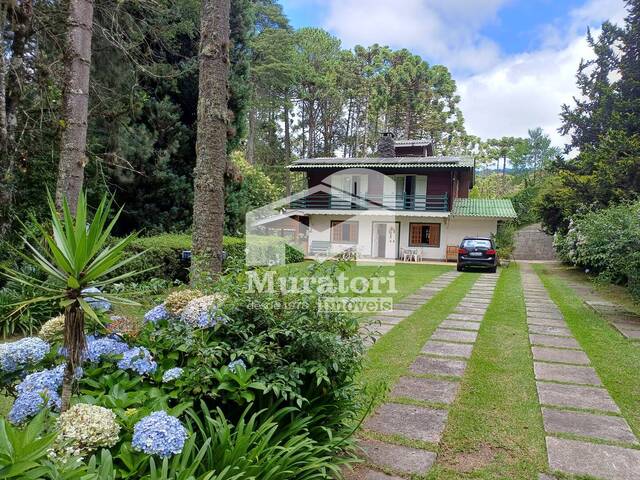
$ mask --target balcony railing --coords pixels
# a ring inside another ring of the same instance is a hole
[[[449,208],[448,196],[446,193],[441,195],[410,195],[406,194],[392,195],[370,195],[352,196],[341,194],[333,195],[316,193],[290,202],[290,208],[303,209],[355,210],[374,210],[415,211],[446,212]]]

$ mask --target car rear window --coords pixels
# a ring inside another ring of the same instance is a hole
[[[464,248],[485,248],[490,249],[492,248],[491,241],[489,240],[473,239],[468,239],[463,241],[462,246]]]

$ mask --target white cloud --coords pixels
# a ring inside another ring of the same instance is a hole
[[[436,62],[443,63],[455,70],[470,72],[481,71],[495,64],[500,59],[500,49],[496,43],[478,33],[481,27],[494,19],[499,8],[510,0],[454,0],[435,2],[429,2],[422,0],[329,0],[324,26],[338,36],[348,47],[358,44],[368,45],[374,43],[387,44],[396,48],[406,48],[416,51]]]
[[[557,132],[561,124],[559,116],[562,104],[572,103],[572,98],[578,93],[574,78],[581,58],[589,58],[593,55],[584,37],[586,26],[596,26],[608,18],[619,23],[624,16],[624,5],[622,0],[592,0],[570,14],[571,21],[564,32],[556,26],[547,25],[547,41],[536,51],[509,56],[491,68],[458,81],[462,102],[461,106],[469,133],[485,138],[505,136],[526,136],[529,128],[542,127],[551,137],[555,145],[562,146],[568,141]],[[553,41],[548,40],[553,36]]]

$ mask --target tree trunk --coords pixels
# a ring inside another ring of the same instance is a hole
[[[6,106],[5,68],[4,36],[4,32],[6,20],[7,8],[7,4],[3,1],[0,5],[0,155],[5,156],[8,149],[7,148],[7,129]]]
[[[199,63],[199,91],[197,124],[196,165],[194,172],[193,239],[193,263],[191,280],[194,284],[210,278],[216,278],[222,270],[222,248],[224,217],[224,173],[226,168],[228,115],[229,38],[230,32],[229,14],[230,10],[230,0],[202,0]]]
[[[1,24],[2,31],[4,31],[5,21],[9,19],[13,37],[11,44],[11,57],[5,79],[4,74],[4,43],[0,42],[0,51],[3,57],[0,66],[3,72],[2,77],[3,86],[0,90],[2,111],[0,120],[3,139],[0,143],[0,238],[6,236],[11,225],[11,211],[14,199],[15,183],[16,131],[18,122],[17,111],[22,98],[26,72],[25,64],[26,46],[28,41],[33,33],[33,0],[26,0],[19,4],[0,1],[3,7],[2,14],[6,15]]]
[[[289,99],[285,95],[283,112],[284,132],[285,162],[287,166],[291,164],[291,147],[290,128]],[[291,183],[291,172],[287,167],[285,170],[285,180],[286,196],[290,196],[292,188]]]
[[[86,340],[84,332],[84,313],[76,302],[74,303],[65,310],[64,339],[64,347],[66,351],[67,361],[63,378],[61,401],[61,411],[63,412],[69,409],[75,376],[77,369],[82,366],[83,357],[86,350]]]
[[[91,42],[93,15],[93,0],[70,0],[69,7],[67,41],[65,56],[65,77],[64,86],[61,146],[56,194],[56,203],[59,209],[66,197],[71,211],[75,215],[79,193],[82,189],[84,176],[84,169],[87,162],[86,153],[87,124],[91,55]]]
[[[249,110],[248,119],[248,130],[246,152],[246,157],[247,161],[251,164],[255,164],[255,140],[256,118],[257,113],[255,107],[253,107]]]

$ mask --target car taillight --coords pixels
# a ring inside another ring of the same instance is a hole
[[[459,254],[463,255],[468,254],[468,251],[467,250],[463,248],[459,248],[458,251]]]
[[[496,254],[496,250],[492,249],[490,249],[486,251],[486,254],[489,255],[494,255]]]

